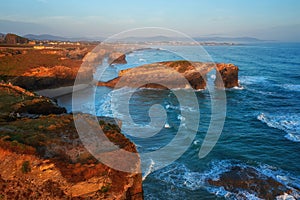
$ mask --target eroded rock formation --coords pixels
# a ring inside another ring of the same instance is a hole
[[[216,64],[217,69],[220,75],[219,77],[217,74],[216,78],[215,83],[217,87],[221,87],[230,88],[235,87],[239,85],[238,80],[238,67],[232,64],[231,64],[220,63]]]
[[[145,65],[138,67],[120,71],[119,76],[116,78],[106,82],[99,82],[98,86],[116,87],[118,88],[126,86],[137,88],[141,87],[150,88],[157,88],[161,89],[170,88],[192,88],[197,90],[206,88],[206,74],[214,68],[220,73],[219,77],[217,72],[217,74],[215,82],[216,86],[221,88],[223,82],[225,88],[230,88],[238,86],[238,67],[232,64],[226,64],[222,63],[215,65],[211,63],[194,62],[184,61],[169,61],[165,62],[161,62],[150,64]]]

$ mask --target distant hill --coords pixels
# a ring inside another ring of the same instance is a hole
[[[32,34],[28,34],[23,36],[25,37],[32,40],[46,40],[61,41],[66,41],[70,39],[58,36],[51,35],[47,34],[37,35]]]
[[[110,41],[127,42],[133,42],[131,43],[140,42],[168,42],[173,41],[184,42],[188,42],[192,41],[188,38],[178,37],[170,37],[159,35],[158,36],[148,37],[138,36],[134,37],[117,38],[113,38],[109,39]],[[194,37],[193,39],[198,42],[202,42],[231,43],[256,43],[265,42],[267,41],[259,39],[252,37],[220,37],[222,36],[215,37],[211,37],[207,36],[209,37]],[[36,35],[34,34],[28,34],[26,35],[22,36],[31,40],[40,40],[61,41],[102,41],[106,39],[103,37],[95,37],[91,38],[85,37],[64,37],[47,34]]]
[[[34,35],[36,34],[28,34],[23,36],[32,40],[38,40],[42,41],[46,40],[53,41],[96,41],[103,40],[103,38],[91,38],[81,37],[73,38],[57,36],[48,34]]]
[[[196,37],[195,40],[199,42],[223,42],[240,43],[254,43],[265,42],[265,40],[261,40],[253,37]]]
[[[172,41],[176,38],[173,38],[165,36],[155,36],[151,37],[133,37],[117,38],[113,38],[109,40],[124,42],[167,42]]]
[[[254,43],[265,42],[265,40],[261,40],[256,38],[250,37],[194,37],[196,38],[191,38],[198,42],[207,42],[226,43]],[[114,39],[114,41],[127,42],[168,42],[172,41],[183,42],[189,42],[192,40],[188,38],[178,37],[156,36],[152,36],[154,37],[132,37],[120,38]]]

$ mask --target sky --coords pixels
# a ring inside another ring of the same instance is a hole
[[[249,37],[255,37],[260,39],[284,41],[300,41],[300,0],[105,0],[13,0],[7,1],[3,0],[0,3],[0,33],[14,32],[21,35],[30,34],[49,34],[67,37],[106,37],[129,29],[147,27],[160,27],[177,30],[193,37],[206,36]]]

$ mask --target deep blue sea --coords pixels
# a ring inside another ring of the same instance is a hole
[[[216,178],[225,170],[235,165],[253,167],[263,175],[273,178],[289,187],[299,190],[300,186],[300,44],[285,43],[267,43],[263,44],[254,44],[230,46],[203,46],[214,62],[233,63],[239,67],[239,77],[240,87],[225,90],[226,96],[226,117],[220,138],[210,153],[206,157],[199,159],[198,154],[209,126],[211,114],[211,98],[208,90],[195,91],[185,90],[176,90],[186,97],[180,103],[172,90],[162,90],[140,89],[135,91],[131,88],[123,88],[114,90],[104,87],[91,88],[81,92],[80,105],[79,111],[90,112],[91,104],[95,103],[96,115],[114,116],[124,121],[128,116],[123,111],[124,107],[129,106],[130,118],[141,128],[131,127],[129,123],[123,123],[122,131],[136,144],[140,153],[155,151],[167,145],[176,135],[180,126],[185,127],[181,130],[187,134],[191,131],[186,124],[198,123],[199,127],[191,144],[182,156],[169,165],[161,168],[162,163],[154,159],[144,160],[143,175],[144,196],[146,200],[155,199],[232,199],[238,199],[238,193],[243,193],[249,199],[259,199],[254,195],[241,191],[231,193],[223,188],[209,185],[206,180],[210,178]],[[164,47],[134,51],[127,54],[127,64],[110,66],[101,80],[108,80],[115,77],[119,70],[159,61],[176,60],[182,59],[178,55],[164,50]],[[165,110],[167,116],[154,116],[158,122],[162,121],[164,125],[154,136],[148,138],[134,137],[128,133],[140,130],[139,134],[152,130],[149,110],[153,104],[161,105]],[[176,46],[170,47],[190,55],[192,61],[203,61],[199,55],[195,46]],[[59,103],[72,112],[71,95],[58,98]],[[196,95],[200,112],[200,122],[196,116],[199,112],[192,107],[187,106],[193,99],[191,93]],[[133,92],[129,102],[122,99],[122,95]],[[214,78],[214,74],[210,73],[208,78],[211,82]],[[95,102],[91,101],[92,94],[95,93]],[[182,112],[186,112],[190,117],[183,117]],[[174,150],[182,148],[174,146]]]

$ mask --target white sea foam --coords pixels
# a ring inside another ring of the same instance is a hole
[[[155,164],[155,163],[151,158],[150,163],[148,167],[144,173],[143,178],[142,176],[142,181],[144,181],[147,177],[147,176],[153,172]]]
[[[260,83],[264,83],[268,82],[267,78],[262,76],[240,76],[239,79],[240,83],[245,84],[247,85]]]
[[[265,123],[270,127],[275,128],[282,130],[286,132],[285,138],[294,142],[300,142],[300,116],[296,114],[287,114],[289,113],[281,114],[283,113],[276,114],[272,114],[262,113],[257,116],[257,119]]]
[[[276,92],[264,91],[257,90],[249,88],[247,88],[248,90],[252,92],[257,93],[264,95],[274,95],[278,96],[278,94]]]
[[[196,145],[200,144],[200,141],[198,140],[196,140],[192,143],[195,145]]]
[[[294,142],[300,142],[300,135],[292,134],[293,133],[289,133],[284,136],[285,138]]]
[[[185,117],[183,117],[183,116],[179,114],[177,117],[177,119],[183,122],[184,120],[185,122]]]
[[[164,126],[166,128],[171,128],[171,127],[167,121]]]
[[[165,105],[165,108],[168,110],[177,110],[184,111],[193,112],[197,112],[197,110],[189,106],[175,106],[170,104],[166,104],[168,105]]]
[[[285,193],[285,194],[277,196],[276,199],[277,200],[297,200],[292,196],[290,195]]]
[[[300,92],[300,85],[298,84],[286,84],[282,85],[283,88],[291,91],[295,91]]]
[[[216,75],[215,74],[211,74],[210,77],[213,81],[214,80],[216,79]]]
[[[240,90],[244,90],[245,88],[244,87],[240,85],[241,86],[237,86],[233,87],[233,89]]]

